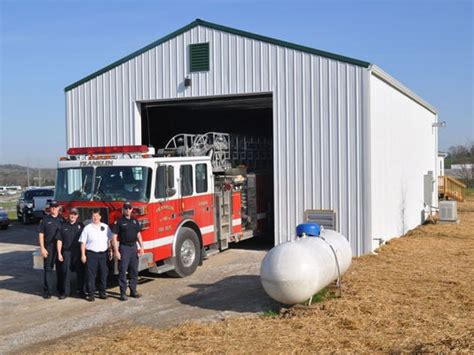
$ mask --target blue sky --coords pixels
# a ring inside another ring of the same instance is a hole
[[[357,1],[230,1],[222,0],[200,1],[166,1],[70,0],[52,1],[0,0],[1,51],[0,94],[0,164],[11,163],[43,167],[54,167],[58,157],[65,154],[65,116],[64,87],[187,24],[196,18],[368,61],[381,67],[438,109],[440,120],[447,121],[448,127],[440,131],[440,149],[474,140],[473,91],[473,2],[452,0],[410,1],[401,0]]]

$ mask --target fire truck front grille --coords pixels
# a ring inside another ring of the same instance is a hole
[[[87,224],[91,222],[92,211],[97,209],[99,210],[102,217],[101,222],[108,224],[109,220],[109,216],[108,209],[106,208],[86,207],[77,207],[79,214],[79,220],[81,221],[85,224]]]

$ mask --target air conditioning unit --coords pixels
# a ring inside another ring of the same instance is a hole
[[[457,217],[457,202],[455,201],[440,201],[439,204],[439,208],[440,222],[457,222],[458,218]]]

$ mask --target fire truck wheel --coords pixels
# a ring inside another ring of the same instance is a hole
[[[193,229],[185,227],[182,227],[179,232],[177,238],[176,245],[175,266],[175,270],[169,272],[168,275],[175,277],[184,277],[193,274],[197,268],[200,260],[200,245],[198,237]]]

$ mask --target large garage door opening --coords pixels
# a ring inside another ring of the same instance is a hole
[[[249,184],[255,183],[257,191],[242,196],[242,205],[255,206],[254,210],[249,207],[248,213],[254,215],[250,219],[255,226],[265,231],[263,240],[273,240],[273,208],[274,204],[273,191],[273,111],[271,94],[255,95],[229,96],[196,99],[180,99],[165,101],[142,102],[140,107],[142,120],[142,144],[154,147],[158,153],[162,154],[172,138],[182,134],[187,134],[195,136],[211,132],[224,133],[229,140],[230,145],[228,158],[230,162],[226,170],[215,172],[216,180],[229,174],[229,167],[233,171],[243,171],[249,178]],[[257,202],[250,200],[256,198]]]

